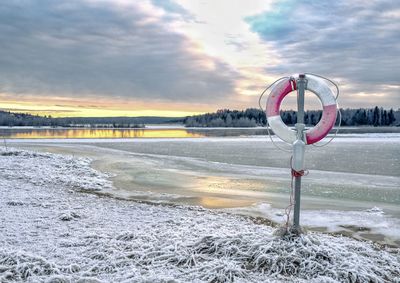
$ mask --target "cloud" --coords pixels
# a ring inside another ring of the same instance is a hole
[[[58,113],[74,113],[78,111],[74,110],[65,110],[49,109],[45,109],[41,110],[25,108],[7,108],[6,111],[17,112],[22,112],[27,113],[25,112],[34,113],[41,113],[39,114],[46,113],[51,113],[49,114]]]
[[[280,62],[266,67],[266,71],[272,74],[284,74],[309,71],[322,74],[338,80],[342,83],[344,91],[350,91],[342,97],[348,105],[355,106],[360,103],[358,93],[371,94],[363,97],[361,104],[365,104],[366,100],[371,104],[400,107],[400,91],[394,87],[400,84],[398,73],[400,69],[400,30],[398,25],[400,21],[400,1],[316,1],[304,0],[298,1],[290,0],[276,2],[268,11],[244,19],[250,26],[252,31],[258,34],[266,42],[273,44],[274,48],[279,53]]]
[[[0,5],[0,92],[22,96],[26,94],[79,97],[86,96],[101,96],[143,100],[200,102],[221,101],[233,92],[235,85],[235,79],[240,75],[223,61],[200,52],[187,36],[170,29],[174,17],[166,17],[166,11],[183,14],[184,10],[169,2],[163,2],[164,12],[143,1],[136,1],[132,4],[115,1],[62,1],[40,0],[38,1],[6,1]]]
[[[400,33],[398,26],[400,19],[400,5],[398,1],[343,1],[280,0],[238,1],[229,10],[230,1],[145,0],[141,1],[119,0],[77,0],[63,1],[41,0],[18,1],[4,1],[0,6],[0,94],[7,95],[7,101],[39,104],[47,101],[49,106],[61,103],[72,105],[95,105],[104,108],[156,109],[206,111],[228,107],[242,108],[257,106],[257,94],[270,82],[283,75],[306,71],[318,73],[339,81],[342,89],[341,104],[346,107],[371,106],[400,107],[400,94],[398,74],[400,67]]]
[[[194,21],[196,20],[193,14],[191,13],[186,9],[177,3],[172,0],[151,0],[151,2],[154,6],[162,8],[167,14],[166,18],[172,18],[176,17],[180,18],[185,21]]]

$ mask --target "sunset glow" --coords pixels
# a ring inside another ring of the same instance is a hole
[[[265,87],[280,77],[302,72],[312,72],[324,75],[338,82],[341,88],[340,105],[344,107],[371,107],[376,105],[396,109],[400,107],[400,84],[395,71],[399,66],[399,35],[396,23],[400,21],[399,4],[392,1],[347,2],[339,1],[328,4],[324,1],[313,2],[286,0],[222,1],[148,0],[143,1],[87,0],[68,2],[42,1],[7,2],[0,7],[0,26],[2,47],[0,51],[0,109],[55,117],[72,116],[79,117],[102,116],[158,116],[179,117],[224,109],[258,108],[258,97]],[[294,103],[289,99],[286,107],[294,107]]]

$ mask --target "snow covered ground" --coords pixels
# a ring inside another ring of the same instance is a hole
[[[283,239],[273,235],[274,229],[262,224],[257,224],[249,218],[195,207],[155,205],[117,199],[97,194],[112,187],[107,175],[91,169],[89,159],[11,149],[0,151],[0,282],[16,281],[39,282],[231,282],[358,282],[400,282],[400,251],[380,249],[371,243],[354,240],[349,238],[317,233],[310,233],[299,238]]]
[[[114,187],[104,191],[115,197],[181,205],[197,205],[209,208],[229,208],[229,212],[262,217],[281,223],[285,220],[283,213],[288,204],[290,179],[288,164],[291,154],[278,151],[271,143],[267,137],[213,137],[193,139],[141,139],[81,140],[56,139],[52,140],[9,140],[7,144],[20,148],[75,155],[93,158],[92,166],[102,172],[110,172],[114,175],[113,179]],[[360,137],[340,136],[327,147],[319,148],[311,147],[307,148],[306,165],[309,171],[302,184],[302,203],[301,224],[312,230],[340,233],[361,239],[372,240],[379,243],[400,247],[400,176],[400,157],[399,152],[400,134],[367,134]]]

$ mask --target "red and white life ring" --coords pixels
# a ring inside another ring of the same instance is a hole
[[[323,106],[323,111],[321,119],[316,126],[305,131],[305,138],[304,140],[306,144],[312,144],[317,142],[324,138],[334,126],[336,120],[337,110],[337,105],[335,95],[326,82],[317,76],[310,75],[306,75],[306,89],[317,95]],[[266,113],[269,125],[276,135],[286,142],[293,143],[296,139],[296,132],[285,125],[280,115],[280,108],[282,101],[286,95],[297,89],[296,82],[298,78],[298,75],[280,81],[273,89],[267,100]]]

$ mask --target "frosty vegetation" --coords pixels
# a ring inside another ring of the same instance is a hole
[[[0,151],[0,194],[0,278],[0,282],[28,281],[33,282],[289,282],[400,282],[400,255],[398,250],[391,251],[379,248],[371,243],[358,241],[349,238],[316,233],[310,233],[297,238],[281,238],[273,235],[274,228],[256,223],[247,218],[195,207],[182,207],[155,205],[123,200],[114,199],[101,194],[102,188],[110,188],[109,176],[94,170],[90,166],[90,160],[59,155],[30,152],[11,149],[7,150]]]

